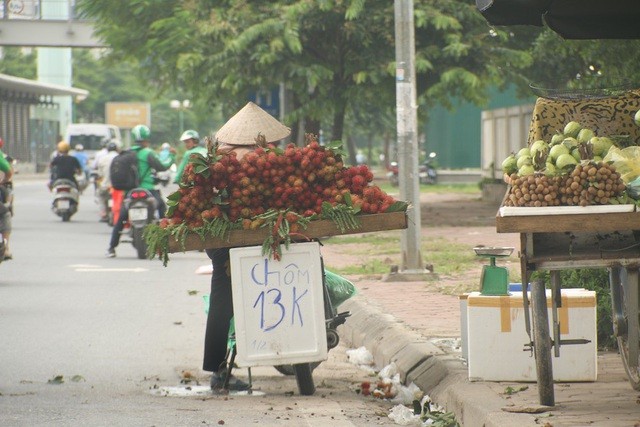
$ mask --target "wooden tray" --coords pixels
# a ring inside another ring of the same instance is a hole
[[[570,214],[568,215],[548,215],[512,216],[503,217],[498,215],[496,217],[496,229],[498,233],[525,233],[548,232],[605,232],[621,230],[640,230],[640,212],[627,212],[625,213]]]
[[[331,220],[319,220],[310,222],[306,230],[301,230],[300,233],[310,238],[318,238],[339,235],[355,234],[407,228],[407,212],[393,212],[380,214],[362,215],[358,216],[362,225],[358,229],[341,232]],[[270,231],[266,229],[258,229],[256,230],[235,230],[230,232],[229,238],[225,240],[215,237],[202,239],[198,235],[189,234],[186,239],[183,248],[180,242],[172,238],[169,242],[169,252],[172,253],[190,250],[197,250],[257,245],[261,245],[267,237]]]

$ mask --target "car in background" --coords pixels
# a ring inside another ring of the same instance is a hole
[[[82,144],[90,162],[95,158],[95,154],[108,142],[113,141],[120,147],[122,147],[122,138],[120,130],[117,126],[99,123],[82,123],[80,124],[69,124],[66,131],[65,139],[70,145],[72,149],[78,144]]]

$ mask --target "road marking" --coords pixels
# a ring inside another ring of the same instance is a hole
[[[139,268],[102,268],[96,267],[98,268],[76,268],[75,271],[80,272],[132,272],[136,273],[149,271],[148,269],[137,267]]]

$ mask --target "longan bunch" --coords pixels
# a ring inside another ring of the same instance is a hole
[[[574,205],[585,206],[597,204],[609,204],[610,200],[619,196],[623,193],[626,187],[613,165],[603,162],[596,163],[592,162],[590,163],[577,165],[573,170],[565,179],[563,184],[560,189],[560,195],[561,204],[566,205]]]
[[[558,177],[541,174],[537,174],[524,176],[519,176],[513,173],[510,177],[511,190],[508,197],[505,201],[505,206],[526,207],[537,207],[556,206],[560,205],[560,201],[558,197],[560,187],[562,180]]]

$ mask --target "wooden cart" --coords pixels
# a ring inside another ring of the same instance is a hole
[[[614,333],[617,338],[623,363],[631,384],[635,390],[640,390],[639,348],[640,344],[638,312],[639,298],[638,290],[640,262],[640,212],[636,212],[634,204],[580,207],[501,208],[496,217],[497,233],[520,233],[520,259],[522,275],[525,323],[530,340],[526,345],[533,348],[536,362],[540,404],[554,406],[554,399],[551,349],[558,358],[562,345],[578,343],[560,339],[558,309],[561,305],[561,288],[560,271],[564,269],[585,268],[607,268],[610,273],[610,286],[612,298]],[[530,315],[527,291],[531,271],[549,270],[551,275],[552,330],[550,335],[544,282],[536,281],[531,284],[531,298],[532,311]]]

